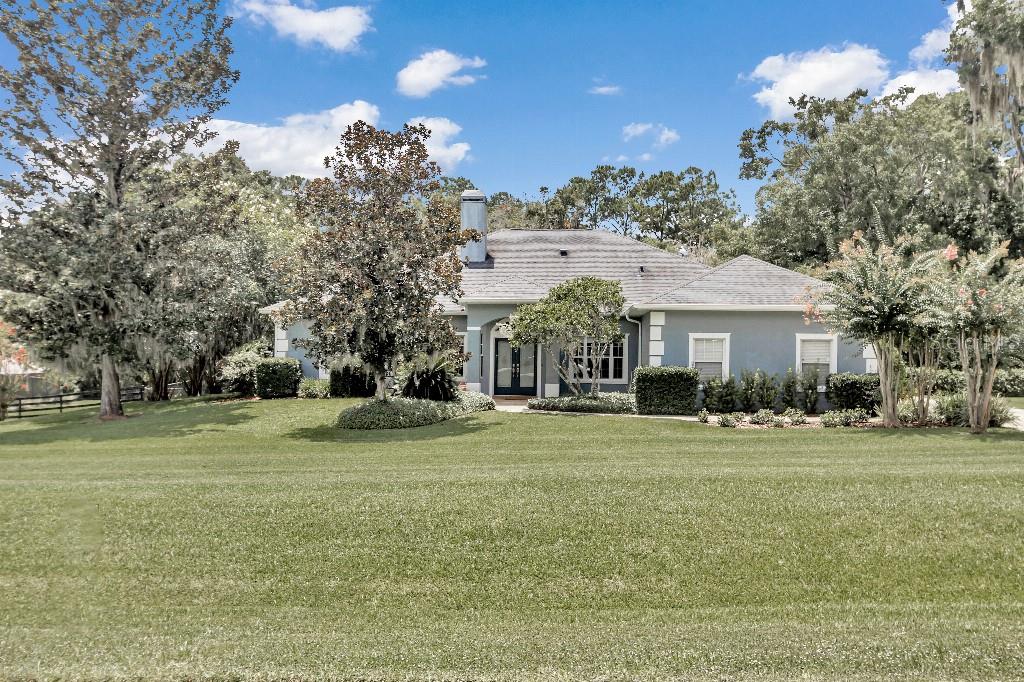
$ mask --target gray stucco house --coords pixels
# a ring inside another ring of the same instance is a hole
[[[543,349],[532,346],[513,347],[507,339],[506,323],[519,304],[537,302],[554,284],[583,275],[619,280],[627,303],[620,321],[625,337],[603,358],[579,358],[600,373],[602,390],[626,390],[636,367],[643,365],[678,365],[698,367],[705,376],[739,375],[742,369],[761,369],[773,374],[813,367],[823,377],[829,373],[874,371],[861,343],[833,335],[816,323],[806,323],[798,297],[809,287],[823,286],[821,281],[744,255],[715,268],[602,230],[504,230],[488,234],[485,196],[479,191],[463,192],[461,215],[463,229],[475,229],[484,236],[463,248],[463,296],[457,301],[444,301],[445,310],[469,355],[459,378],[471,389],[494,395],[555,396],[566,390]],[[276,328],[275,354],[301,359],[306,376],[322,374],[293,342],[308,335],[308,325]]]

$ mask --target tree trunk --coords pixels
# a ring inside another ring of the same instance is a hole
[[[376,385],[375,399],[383,401],[387,401],[386,376],[385,372],[378,369],[374,369],[374,377]]]
[[[120,380],[114,360],[109,354],[103,354],[101,362],[101,394],[100,419],[116,419],[124,417],[124,412],[121,400],[121,393]]]
[[[149,376],[150,390],[147,397],[151,401],[162,401],[169,400],[169,386],[174,364],[173,361],[161,361],[156,368],[149,371]]]
[[[193,397],[201,394],[207,366],[207,359],[205,355],[201,354],[193,357],[192,361],[188,365],[184,377],[184,388],[186,395]]]
[[[898,411],[899,387],[898,372],[895,344],[891,339],[877,341],[873,343],[878,363],[879,384],[881,397],[880,409],[884,427],[900,427]]]

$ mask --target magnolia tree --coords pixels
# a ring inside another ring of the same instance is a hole
[[[25,366],[28,361],[28,353],[24,346],[17,343],[15,339],[15,327],[0,320],[0,421],[6,419],[8,410],[17,393],[23,386],[24,382],[23,375],[12,371]],[[5,369],[11,373],[4,373]]]
[[[510,319],[510,342],[515,345],[542,344],[561,378],[575,395],[582,394],[581,382],[589,379],[591,394],[597,394],[600,389],[600,359],[604,357],[611,345],[624,337],[618,323],[625,304],[620,282],[590,277],[581,277],[564,282],[553,288],[538,303],[519,306]],[[576,361],[578,357],[590,357],[590,367],[583,367]]]
[[[960,256],[955,246],[950,246],[937,259],[940,264],[930,287],[930,310],[940,327],[956,346],[964,376],[969,424],[972,433],[983,433],[989,426],[991,401],[995,373],[1001,357],[1006,351],[1009,341],[1024,332],[1024,260],[1008,261],[1005,242],[982,254],[971,252],[965,257]]]
[[[333,156],[324,160],[333,177],[314,180],[304,189],[299,201],[300,212],[314,227],[298,248],[286,278],[290,300],[279,314],[285,323],[309,319],[311,337],[299,341],[322,366],[346,355],[358,355],[377,380],[376,398],[387,400],[386,377],[394,372],[401,361],[416,354],[457,347],[457,341],[449,321],[441,316],[440,298],[460,296],[461,266],[457,248],[471,236],[461,231],[457,204],[441,194],[440,167],[429,159],[425,144],[431,132],[422,125],[407,125],[397,132],[388,132],[359,121],[345,131]]]
[[[80,362],[99,367],[102,380],[100,417],[122,417],[119,368],[130,358],[136,334],[151,323],[138,278],[146,279],[146,249],[160,241],[148,219],[129,210],[129,187],[150,169],[161,167],[192,145],[201,145],[213,135],[204,125],[225,102],[226,93],[239,75],[228,64],[232,46],[226,33],[231,21],[221,13],[218,0],[41,0],[37,2],[6,2],[0,10],[0,31],[13,48],[12,67],[0,67],[0,154],[15,172],[0,176],[0,188],[5,200],[0,217],[0,287],[7,316],[33,346],[42,341],[56,357],[78,354]],[[59,229],[43,215],[28,219],[44,201],[72,198],[64,209],[51,205],[51,212],[61,212]]]
[[[845,336],[872,344],[877,358],[881,398],[881,415],[885,426],[894,427],[900,425],[897,406],[901,393],[903,357],[923,310],[923,297],[926,291],[930,269],[928,258],[911,256],[911,242],[903,240],[892,246],[881,245],[874,249],[864,236],[858,233],[841,245],[839,258],[829,264],[825,277],[831,286],[808,294],[808,315]]]

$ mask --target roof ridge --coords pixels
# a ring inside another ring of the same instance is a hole
[[[806,278],[822,284],[827,284],[824,281],[812,276],[766,261],[748,254],[742,254],[727,262],[726,265],[742,258],[746,258],[771,267],[775,269],[780,270]]]

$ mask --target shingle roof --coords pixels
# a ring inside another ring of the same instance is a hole
[[[764,306],[795,305],[808,288],[817,289],[826,285],[820,280],[744,255],[729,261],[678,287],[666,291],[646,301],[647,305],[719,305]]]
[[[633,239],[598,230],[504,230],[488,234],[487,250],[494,263],[484,267],[466,267],[462,273],[463,302],[478,300],[537,300],[552,287],[566,280],[582,276],[591,276],[620,280],[627,302],[640,303],[670,289],[676,288],[709,271],[707,267],[690,259],[649,246]]]

